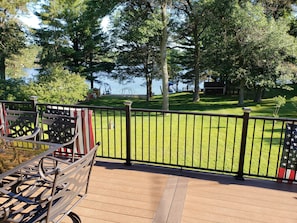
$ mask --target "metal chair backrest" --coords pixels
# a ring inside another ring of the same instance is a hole
[[[4,123],[2,123],[2,135],[16,138],[25,137],[30,138],[34,133],[38,127],[38,113],[34,111],[9,110],[5,110],[4,113]]]
[[[42,131],[41,139],[48,142],[62,144],[66,147],[69,148],[73,148],[73,143],[71,143],[76,136],[77,132],[77,117],[73,117],[53,114],[43,113],[41,122],[42,122]]]
[[[54,187],[51,196],[51,200],[48,206],[47,217],[47,222],[51,222],[58,217],[61,220],[63,216],[59,215],[61,212],[61,210],[71,210],[73,205],[75,206],[87,195],[90,176],[96,155],[97,149],[99,144],[97,144],[90,152],[70,165],[65,168],[62,168],[56,173],[54,183],[53,182]]]
[[[74,158],[77,153],[75,148],[75,144],[77,140],[78,134],[77,117],[74,117],[62,115],[43,113],[41,121],[41,130],[40,139],[43,141],[60,144],[62,145],[60,149],[55,152],[55,155],[58,156],[67,158],[71,157]]]

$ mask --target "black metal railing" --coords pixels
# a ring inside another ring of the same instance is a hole
[[[96,153],[99,157],[124,160],[128,166],[133,162],[142,162],[161,165],[167,165],[182,168],[187,168],[226,173],[234,175],[239,179],[243,179],[243,176],[250,176],[273,179],[287,180],[290,174],[290,180],[296,181],[296,160],[288,160],[284,162],[295,162],[294,166],[290,170],[286,169],[285,174],[280,175],[280,168],[284,161],[285,148],[284,143],[286,137],[287,123],[297,124],[297,119],[262,117],[251,117],[249,109],[244,109],[242,115],[231,115],[190,112],[138,109],[132,108],[131,103],[127,102],[122,108],[90,106],[76,106],[46,104],[27,102],[31,105],[36,105],[38,110],[42,112],[50,109],[67,114],[80,109],[86,109],[91,111],[92,127],[94,131],[95,140],[101,142],[100,150]],[[296,146],[294,145],[288,153],[296,151]],[[5,102],[6,107],[10,106],[9,102]]]

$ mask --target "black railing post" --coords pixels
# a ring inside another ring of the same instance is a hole
[[[240,152],[239,163],[238,172],[236,178],[236,179],[240,180],[244,180],[243,175],[244,161],[245,157],[246,145],[247,133],[248,127],[249,117],[251,110],[250,108],[243,108],[244,112],[243,117],[243,124],[242,128],[241,145]]]
[[[35,96],[31,96],[30,98],[32,105],[32,110],[37,112],[38,111],[37,106],[37,98],[39,97]]]
[[[128,101],[124,102],[126,113],[126,162],[125,164],[129,166],[131,165],[131,107],[132,103],[131,101]]]

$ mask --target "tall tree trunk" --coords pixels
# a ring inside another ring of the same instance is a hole
[[[197,31],[198,24],[195,24],[194,30],[193,31],[195,47],[194,54],[195,52],[194,59],[194,72],[195,78],[194,83],[194,87],[193,102],[198,102],[200,99],[199,93],[200,89],[199,90],[200,74],[199,60],[200,54],[200,50],[198,34],[198,29]]]
[[[6,79],[5,68],[5,58],[3,54],[0,54],[0,80],[4,80]]]
[[[90,88],[93,89],[94,87],[94,79],[93,72],[91,72],[90,75]]]
[[[168,82],[169,74],[168,76],[167,57],[167,41],[168,37],[167,22],[167,0],[162,0],[161,5],[161,14],[163,27],[161,41],[160,47],[161,61],[162,80],[163,96],[163,100],[162,109],[168,111],[169,109],[169,97],[168,86]]]
[[[254,101],[255,103],[259,103],[263,100],[262,99],[264,92],[265,89],[262,87],[257,87],[255,93]]]
[[[245,83],[243,79],[240,83],[239,96],[238,104],[239,106],[243,106],[244,104],[244,93]]]
[[[90,68],[90,79],[91,89],[95,88],[94,87],[94,77],[92,69],[93,71],[93,53],[90,53],[89,70]]]
[[[149,72],[149,68],[147,67],[149,67],[150,55],[148,52],[147,55],[145,59],[144,66],[144,70],[146,82],[146,100],[147,102],[150,101],[150,100],[152,96],[152,77]]]
[[[146,96],[146,101],[150,101],[150,100],[152,97],[152,78],[148,75],[146,75],[146,93],[147,91]]]

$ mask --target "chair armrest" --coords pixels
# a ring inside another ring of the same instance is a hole
[[[65,143],[62,144],[62,147],[69,145],[70,145],[75,142],[75,141],[77,138],[79,134],[77,132],[69,142]]]
[[[40,131],[40,129],[41,128],[37,127],[33,130],[35,131],[30,135],[25,135],[20,137],[16,137],[16,139],[28,140],[29,139],[35,138]]]
[[[39,161],[38,168],[38,172],[41,178],[44,180],[53,182],[55,175],[62,169],[64,169],[58,164],[63,164],[67,166],[71,164],[71,163],[66,160],[63,160],[55,157],[49,156],[45,157],[44,157]],[[45,163],[46,160],[54,161],[53,162],[52,166],[47,163],[47,167]]]

